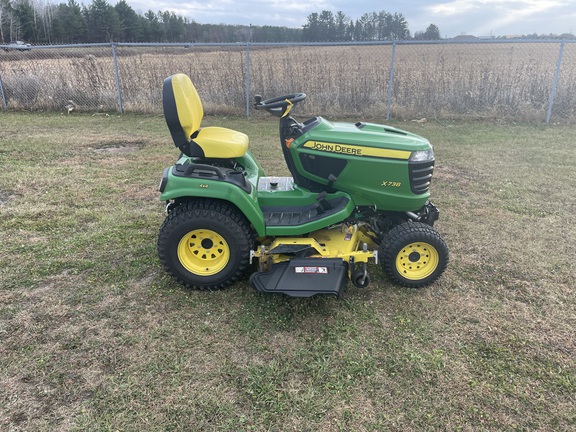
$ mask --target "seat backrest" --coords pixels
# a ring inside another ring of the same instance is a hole
[[[166,78],[163,85],[163,108],[165,119],[176,147],[184,146],[189,143],[191,135],[199,130],[204,113],[201,101],[197,91],[189,77],[187,75],[179,73]]]

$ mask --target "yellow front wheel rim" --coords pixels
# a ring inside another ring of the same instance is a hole
[[[225,268],[230,258],[230,249],[225,239],[219,234],[211,230],[203,229],[197,229],[189,232],[181,238],[177,249],[178,259],[185,269],[195,274],[203,276],[211,276],[216,274]]]
[[[439,264],[439,255],[436,249],[431,244],[421,242],[407,244],[397,255],[396,260],[396,270],[405,278],[411,280],[421,280],[431,275],[437,268]]]

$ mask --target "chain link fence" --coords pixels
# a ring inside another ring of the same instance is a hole
[[[161,89],[164,78],[179,71],[188,74],[198,89],[208,114],[250,114],[254,94],[262,94],[265,98],[303,91],[309,95],[302,109],[305,113],[337,116],[358,115],[403,119],[438,118],[502,118],[519,121],[572,122],[576,119],[576,41],[489,41],[463,42],[448,41],[420,42],[411,41],[333,44],[131,44],[125,43],[43,46],[34,46],[27,50],[17,50],[0,44],[0,90],[2,109],[55,110],[70,113],[77,111],[161,112]]]

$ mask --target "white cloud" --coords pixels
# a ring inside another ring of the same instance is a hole
[[[442,2],[425,7],[427,10],[434,14],[450,16],[481,10],[491,10],[509,13],[513,12],[524,16],[547,11],[556,8],[566,6],[569,2],[558,0],[452,0],[454,1]]]
[[[463,32],[481,34],[504,34],[517,33],[521,34],[542,33],[558,33],[567,32],[571,30],[568,16],[575,14],[576,5],[572,1],[564,0],[454,0],[450,1],[435,2],[424,8],[431,18],[437,20],[441,29],[452,28],[457,25],[464,27],[456,32]]]
[[[314,0],[308,1],[294,0],[290,2],[282,0],[128,0],[129,4],[139,13],[143,13],[150,9],[154,11],[169,10],[200,23],[272,25],[298,28],[307,22],[307,18],[311,13],[329,10],[333,12],[342,11],[353,20],[365,13],[382,11],[402,13],[406,18],[412,32],[426,29],[429,24],[434,23],[440,28],[442,36],[451,37],[464,33],[479,35],[532,34],[564,33],[576,31],[576,0],[388,0],[384,3],[380,0],[371,0],[360,2],[356,0]],[[116,0],[108,0],[113,4]]]

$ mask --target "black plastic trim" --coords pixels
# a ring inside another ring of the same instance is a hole
[[[286,144],[287,140],[298,137],[302,135],[302,126],[295,120],[291,117],[282,117],[279,122],[280,132],[280,141],[283,154],[286,164],[294,180],[295,184],[317,193],[323,189],[323,185],[308,178],[301,174],[297,169],[289,149]],[[303,128],[309,127],[311,128],[320,123],[319,117],[318,117],[305,121],[309,124]],[[314,122],[318,120],[318,124]]]
[[[165,189],[168,181],[169,172],[169,168],[165,168],[163,171],[162,178],[159,187],[159,192],[163,193]]]
[[[409,162],[409,172],[411,192],[418,195],[426,193],[429,189],[432,179],[435,161],[433,158],[432,160],[417,162]]]
[[[328,180],[331,175],[338,177],[349,162],[345,159],[341,159],[330,156],[323,156],[314,154],[300,153],[299,156],[302,166],[306,172],[311,174]]]
[[[302,123],[302,134],[309,132],[311,130],[317,126],[321,123],[322,119],[320,116],[316,116],[307,120]]]
[[[172,172],[173,176],[201,179],[220,181],[233,184],[237,186],[247,193],[251,193],[252,187],[250,182],[246,180],[243,172],[227,168],[204,164],[177,164],[173,166]]]

